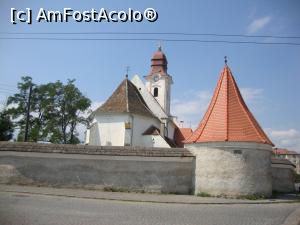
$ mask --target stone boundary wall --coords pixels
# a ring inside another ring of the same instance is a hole
[[[75,154],[103,155],[118,156],[131,156],[154,157],[193,157],[191,152],[184,148],[156,148],[146,147],[114,146],[101,146],[81,145],[59,144],[45,144],[41,143],[21,142],[0,142],[0,151],[6,151],[29,152],[52,153]]]
[[[272,192],[271,154],[272,149],[270,145],[262,144],[251,142],[214,142],[204,143],[187,144],[186,147],[196,155],[195,164],[195,194],[200,194],[204,193],[213,196],[228,196],[232,197],[245,196],[263,196],[267,197],[271,196]]]
[[[284,159],[272,158],[272,185],[273,191],[289,193],[295,191],[295,173],[294,168],[295,170],[295,165],[289,161],[290,160]]]
[[[213,175],[224,173],[225,166],[220,166],[224,160],[219,160],[213,155],[215,151],[199,152],[194,154],[187,149],[183,148],[155,148],[133,147],[100,146],[78,145],[49,144],[16,142],[0,142],[0,183],[11,184],[37,185],[48,186],[78,188],[100,189],[116,191],[134,191],[164,193],[173,193],[186,194],[193,193],[195,189],[195,177],[197,178],[197,174],[205,172],[209,169],[213,170]],[[286,160],[272,159],[271,169],[273,190],[281,192],[290,192],[294,191],[294,176],[293,171],[294,165]],[[215,166],[209,165],[200,169],[196,167],[198,160],[207,165],[207,157],[211,157],[211,161],[215,162]],[[239,155],[234,158],[226,162],[226,166],[232,168]],[[240,183],[234,180],[225,180],[231,185],[236,185]],[[241,173],[246,168],[243,167],[236,170],[231,174]],[[221,188],[222,184],[216,184],[211,188]],[[244,181],[247,174],[243,175],[239,178]],[[204,179],[205,174],[197,179]],[[255,177],[258,172],[252,171]],[[262,154],[267,151],[257,151]],[[259,181],[252,185],[259,185]],[[223,150],[224,155],[226,151]]]
[[[66,145],[27,143],[0,142],[0,183],[7,184],[33,185],[58,187],[77,188],[96,189],[112,191],[124,191],[162,193],[185,194],[189,194],[193,192],[194,167],[194,157],[186,149],[154,148],[120,147],[110,147],[75,145]]]

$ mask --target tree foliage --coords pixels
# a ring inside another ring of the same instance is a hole
[[[9,116],[6,111],[1,111],[0,114],[0,141],[8,141],[12,139],[14,130],[12,121],[11,120]]]
[[[32,86],[29,123],[29,141],[49,141],[53,143],[69,143],[74,144],[79,143],[77,128],[79,124],[86,124],[87,120],[82,114],[89,108],[91,103],[89,99],[82,94],[78,88],[74,84],[75,80],[68,80],[66,84],[64,84],[60,81],[45,84],[37,85],[33,83],[31,77],[22,77],[21,82],[17,84],[19,92],[8,98],[8,104],[12,107],[9,107],[8,112],[16,122],[16,125],[19,129],[18,140],[23,140],[25,131],[26,117],[26,112],[29,93],[29,87]]]

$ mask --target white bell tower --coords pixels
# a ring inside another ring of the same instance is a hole
[[[166,114],[170,116],[171,85],[173,84],[172,77],[167,72],[167,63],[168,65],[167,59],[164,53],[162,51],[160,46],[157,51],[154,54],[151,60],[151,70],[149,75],[145,76],[146,82],[146,86],[148,90],[155,98],[166,113]]]

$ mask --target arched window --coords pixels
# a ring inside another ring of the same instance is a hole
[[[155,87],[153,93],[154,97],[158,97],[158,89],[159,88]]]

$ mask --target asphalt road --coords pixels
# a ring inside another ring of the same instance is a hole
[[[138,224],[149,225],[203,225],[278,225],[283,223],[289,214],[293,212],[300,204],[262,204],[228,205],[201,205],[179,204],[153,203],[144,203],[117,201],[88,199],[28,194],[0,192],[0,225],[7,225],[78,225],[134,225]]]

